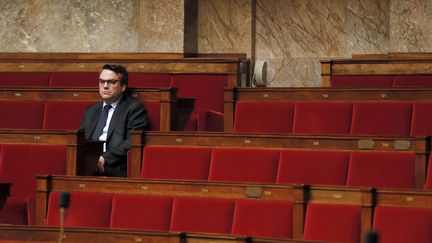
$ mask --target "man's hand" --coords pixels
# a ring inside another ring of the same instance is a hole
[[[99,173],[103,173],[105,172],[104,167],[105,161],[103,157],[101,156],[100,156],[97,164],[97,168],[96,168]]]

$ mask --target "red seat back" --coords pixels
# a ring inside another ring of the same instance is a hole
[[[248,200],[236,200],[235,205],[234,216],[232,230],[231,234],[260,237],[283,238],[292,238],[293,234],[293,203],[285,201]]]
[[[378,206],[375,209],[373,224],[373,229],[379,233],[379,243],[405,243],[409,242],[422,243],[428,243],[432,242],[432,208],[420,208],[402,207]]]
[[[129,73],[128,76],[129,81],[128,82],[128,87],[131,88],[152,88],[169,87],[170,83],[170,78],[171,78],[170,74],[145,73]]]
[[[87,106],[94,104],[97,101],[46,101],[45,105],[44,120],[43,129],[75,130],[79,129],[81,119],[83,118],[84,112]]]
[[[409,152],[351,152],[347,182],[348,186],[378,187],[393,188],[414,188],[415,184],[415,153]]]
[[[28,72],[0,72],[0,86],[18,87],[33,86],[47,86],[49,85],[50,77],[50,73]]]
[[[358,103],[354,103],[351,133],[353,135],[364,135],[387,136],[409,136],[411,128],[412,110],[412,104],[404,102],[360,102]]]
[[[159,131],[160,129],[160,102],[158,101],[145,101],[144,103],[146,108],[149,121],[150,125],[150,130],[153,131]]]
[[[142,230],[151,230],[168,231],[170,226],[172,205],[172,198],[166,197],[134,195],[114,195],[113,197],[111,218],[110,225],[111,228],[120,228]]]
[[[280,152],[280,156],[277,180],[277,183],[315,184],[324,185],[345,185],[347,176],[348,168],[349,152],[337,152],[305,150],[285,150]]]
[[[209,180],[214,181],[227,181],[250,182],[270,183],[274,183],[276,179],[277,169],[279,157],[279,152],[272,150],[252,149],[230,148],[215,148],[212,152],[211,164],[210,167]]]
[[[203,180],[207,180],[209,171],[210,164],[211,150],[207,148],[179,147],[167,147],[147,146],[144,148],[143,155],[142,170],[141,177],[144,178],[171,179],[182,179]]]
[[[415,102],[414,104],[413,102],[413,107],[412,122],[410,135],[413,136],[431,136],[432,134],[432,102]]]
[[[393,83],[393,76],[389,75],[366,75],[362,76],[362,75],[353,76],[337,75],[333,75],[335,76],[331,76],[331,86],[334,87],[392,87]]]
[[[111,214],[112,202],[112,195],[108,194],[84,192],[70,192],[70,204],[67,210],[64,223],[65,227],[109,227]],[[48,206],[47,225],[52,226],[59,226],[59,206],[60,192],[51,192],[49,198]]]
[[[99,81],[99,72],[53,72],[51,75],[50,87],[90,87],[97,88],[99,84],[98,79]]]
[[[232,225],[234,206],[234,201],[227,199],[191,198],[174,198],[173,204],[171,226],[170,231],[192,232],[215,233],[230,234]]]
[[[292,131],[294,112],[294,103],[290,102],[237,102],[235,109],[235,114],[233,131],[238,132],[245,132],[268,133],[291,133]]]
[[[304,134],[348,134],[350,133],[352,113],[352,103],[344,102],[296,102],[295,107],[293,129],[293,133]]]
[[[44,101],[31,101],[9,100],[0,100],[0,109],[3,114],[0,120],[0,129],[42,129],[43,124],[44,108]]]
[[[361,218],[361,210],[360,206],[354,205],[337,205],[327,204],[309,203],[307,207],[304,230],[304,240],[317,240],[333,242],[360,242]]]
[[[431,159],[432,155],[430,154],[429,156],[428,163],[426,179],[425,183],[424,188],[428,190],[432,190],[432,161]]]
[[[396,87],[432,87],[432,75],[395,75],[393,79],[393,86]]]

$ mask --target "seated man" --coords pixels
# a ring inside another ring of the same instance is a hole
[[[94,105],[87,107],[80,125],[80,130],[84,130],[86,140],[104,141],[103,152],[100,156],[95,171],[94,175],[127,177],[127,164],[126,159],[127,151],[131,148],[130,133],[133,130],[148,130],[149,124],[146,109],[142,102],[135,100],[127,94],[128,75],[127,71],[123,66],[115,64],[105,64],[102,68],[99,77],[99,92],[102,100]]]

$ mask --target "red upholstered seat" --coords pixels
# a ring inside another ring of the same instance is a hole
[[[50,77],[50,73],[28,72],[0,72],[0,86],[16,87],[31,86],[29,87],[36,86],[47,86],[49,85]]]
[[[3,115],[0,120],[0,129],[42,129],[44,112],[44,101],[29,101],[7,100],[0,100],[0,109]]]
[[[50,86],[53,87],[92,87],[97,88],[99,83],[98,84],[99,76],[99,72],[53,72],[52,74],[51,72],[51,77]]]
[[[331,77],[331,86],[334,87],[392,87],[393,83],[393,76],[389,75],[370,75],[360,76],[362,75],[354,76],[346,76],[342,75],[338,76],[334,75],[332,76]]]
[[[170,226],[172,205],[172,198],[168,197],[133,195],[114,195],[113,197],[111,218],[110,225],[111,228],[119,228],[143,230],[153,230],[168,231]]]
[[[65,220],[64,227],[109,227],[111,214],[112,202],[112,195],[108,194],[85,192],[70,192],[70,204],[67,210]],[[59,226],[59,206],[60,192],[52,192],[49,197],[47,221],[47,225],[54,226]]]
[[[144,178],[171,179],[207,180],[209,171],[211,154],[211,150],[206,148],[180,147],[169,147],[147,146],[144,149],[143,153],[142,172],[141,177]]]
[[[129,73],[128,76],[129,81],[128,82],[128,87],[131,88],[152,88],[169,87],[171,75],[169,74],[146,73],[145,73]]]
[[[306,240],[317,240],[333,242],[341,242],[360,243],[361,218],[361,210],[360,206],[354,205],[346,205],[309,203],[307,207],[304,229],[304,234],[303,238]]]
[[[351,152],[350,159],[347,182],[347,185],[352,186],[380,187],[381,188],[414,188],[415,184],[415,153],[409,152]]]
[[[233,224],[231,233],[237,235],[243,235],[259,237],[284,238],[292,238],[293,234],[293,203],[285,201],[248,200],[236,200],[235,205]]]
[[[236,102],[234,124],[233,130],[236,132],[245,132],[268,133],[291,133],[292,131],[294,112],[294,103],[290,102],[243,102]]]
[[[180,198],[175,198],[173,202],[171,225],[170,231],[191,232],[218,233],[229,234],[231,231],[232,222],[233,218],[234,204],[233,200],[226,199],[202,198],[189,198],[184,197]]]
[[[149,121],[150,125],[150,130],[153,131],[159,131],[160,129],[160,102],[158,101],[145,101],[144,103],[146,108]]]
[[[171,76],[170,86],[176,88],[177,88],[177,96],[180,98],[195,98],[195,107],[194,116],[191,116],[189,123],[197,123],[198,115],[196,114],[200,111],[213,111],[223,113],[223,89],[228,85],[228,79],[227,75],[210,75],[175,75]],[[203,124],[198,126],[190,125],[188,126],[189,128],[208,127],[208,126]],[[213,127],[223,127],[223,123]],[[224,121],[219,119],[213,123]]]
[[[272,150],[254,149],[228,148],[213,148],[212,153],[209,177],[209,181],[226,181],[249,182],[272,183],[276,181],[277,170],[279,157],[279,151]]]
[[[347,176],[348,169],[349,153],[340,151],[336,152],[307,150],[282,150],[280,154],[279,166],[278,170],[277,183],[315,184],[328,185],[345,185]]]
[[[432,208],[391,207],[389,206],[376,206],[373,221],[373,229],[379,233],[379,243],[405,243],[409,242],[422,243],[428,243],[432,242]]]
[[[352,103],[344,102],[297,102],[295,105],[293,128],[293,133],[304,134],[350,134],[352,112]]]
[[[410,135],[413,136],[431,136],[432,134],[432,103],[430,102],[415,102],[414,104],[413,102],[413,107],[412,122]]]
[[[367,135],[390,136],[409,136],[411,128],[412,104],[404,102],[361,102],[357,103],[354,103],[353,110],[353,114],[351,132],[352,135]]]
[[[395,75],[393,79],[393,86],[396,87],[432,87],[432,75]]]
[[[59,145],[4,144],[1,145],[0,170],[0,182],[12,182],[10,197],[6,205],[0,212],[0,222],[7,223],[26,223],[32,220],[27,220],[35,217],[27,213],[27,208],[35,205],[27,205],[28,197],[36,197],[36,175],[65,175],[66,171],[66,147]]]
[[[43,128],[46,129],[74,130],[78,129],[86,107],[90,105],[95,103],[95,101],[46,101],[45,105],[44,120]]]

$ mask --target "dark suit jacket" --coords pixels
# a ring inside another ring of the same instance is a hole
[[[105,171],[104,175],[109,176],[127,176],[127,158],[126,160],[127,151],[131,148],[130,133],[133,130],[146,130],[149,128],[149,124],[146,109],[142,102],[135,100],[125,93],[119,102],[115,109],[110,122],[107,135],[106,148],[106,152],[102,155],[105,160]],[[98,119],[101,115],[103,102],[101,101],[86,108],[86,110],[80,126],[80,130],[84,130],[86,139],[90,141],[93,132],[97,124]],[[95,167],[97,162],[95,161]]]

